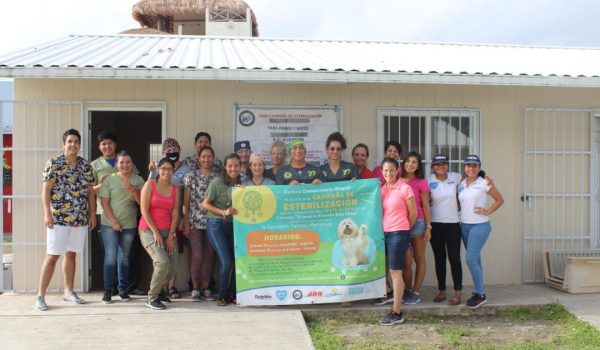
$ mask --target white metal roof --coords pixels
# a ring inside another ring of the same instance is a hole
[[[56,78],[196,79],[289,82],[346,83],[359,82],[524,85],[600,87],[600,49],[586,48],[538,47],[495,45],[412,43],[250,38],[228,37],[134,35],[72,35],[62,39],[0,57],[0,77],[31,78],[47,77]]]

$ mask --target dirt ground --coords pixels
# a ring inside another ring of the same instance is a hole
[[[440,317],[430,321],[406,319],[405,323],[392,326],[381,326],[374,322],[359,322],[339,324],[334,325],[336,335],[342,336],[348,345],[371,343],[377,344],[376,348],[393,348],[401,344],[410,349],[454,349],[461,345],[504,345],[534,341],[545,342],[561,332],[560,327],[546,320],[524,321],[518,321],[492,316],[477,316],[454,316]]]

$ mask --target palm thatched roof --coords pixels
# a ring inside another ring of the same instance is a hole
[[[135,28],[123,31],[118,34],[136,34],[140,35],[144,34],[155,35],[171,35],[170,33],[164,32],[157,29],[147,27],[144,27],[140,28]]]
[[[206,14],[206,9],[213,10],[226,10],[226,9],[238,11],[245,13],[249,7],[243,0],[143,0],[133,5],[132,12],[133,18],[143,27],[158,28],[158,23],[161,18],[166,20],[167,28],[171,33],[173,32],[172,23],[174,16],[184,16],[188,17],[193,16],[205,21]],[[258,25],[254,12],[250,9],[252,25],[252,36],[258,37]]]

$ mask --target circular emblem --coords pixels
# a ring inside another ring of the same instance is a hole
[[[429,185],[430,188],[435,190],[438,186],[438,183],[436,182],[431,182]]]
[[[183,173],[177,173],[176,176],[178,179],[182,179],[184,175]]]
[[[295,300],[299,300],[303,297],[303,293],[299,290],[294,290],[292,294],[292,295]]]
[[[255,120],[255,116],[252,112],[248,110],[243,110],[245,111],[241,111],[238,117],[239,123],[244,126],[248,127],[254,124]]]
[[[236,217],[237,220],[246,224],[255,224],[264,222],[268,220],[274,215],[277,208],[277,201],[274,194],[268,186],[248,186],[243,188],[237,188],[234,192],[234,206],[238,209],[239,213]]]

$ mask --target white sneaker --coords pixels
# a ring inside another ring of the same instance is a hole
[[[84,304],[85,302],[85,300],[81,298],[80,299],[74,291],[73,291],[67,296],[63,296],[63,299],[62,297],[63,302],[72,302],[76,304]]]
[[[48,307],[43,296],[37,296],[36,299],[35,306],[37,310],[42,311],[47,311],[48,309]]]

